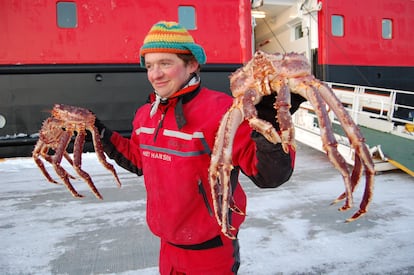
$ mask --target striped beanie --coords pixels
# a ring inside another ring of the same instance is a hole
[[[146,37],[140,50],[140,66],[145,68],[145,62],[144,55],[147,53],[160,52],[182,54],[191,54],[195,57],[199,64],[206,64],[206,57],[203,47],[195,43],[193,38],[185,28],[175,22],[161,21],[153,25]]]

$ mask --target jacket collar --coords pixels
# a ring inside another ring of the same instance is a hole
[[[152,117],[158,109],[163,113],[166,113],[169,107],[174,107],[176,122],[179,129],[181,129],[186,123],[186,119],[183,110],[183,104],[185,104],[192,100],[199,92],[201,87],[201,83],[200,79],[198,75],[194,74],[181,90],[177,91],[172,97],[168,98],[162,98],[157,95],[155,91],[149,95],[147,102],[151,104],[150,116]]]

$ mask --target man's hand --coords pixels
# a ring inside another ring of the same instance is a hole
[[[261,101],[256,105],[256,108],[258,112],[258,117],[271,123],[276,130],[278,131],[280,130],[278,122],[277,123],[276,118],[277,110],[274,108],[274,104],[276,100],[276,96],[277,95],[273,94],[272,95],[268,95],[263,97]],[[291,93],[291,103],[290,114],[294,114],[299,107],[299,105],[303,102],[307,100],[301,96],[297,94]]]

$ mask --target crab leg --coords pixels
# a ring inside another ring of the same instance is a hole
[[[50,183],[59,184],[58,182],[53,179],[47,171],[43,163],[39,157],[39,156],[43,156],[44,159],[53,165],[53,161],[52,157],[48,154],[49,147],[46,146],[43,142],[39,141],[36,145],[36,146],[33,152],[33,157],[35,161],[35,162],[40,169],[42,173]],[[62,154],[68,162],[73,166],[73,162],[68,153],[66,151]],[[74,179],[76,178],[65,171],[67,174],[68,178]]]
[[[295,149],[296,148],[295,141],[295,137],[294,128],[291,115],[289,110],[291,106],[290,103],[290,92],[289,87],[284,83],[277,92],[277,96],[276,101],[274,106],[277,111],[277,119],[279,123],[281,134],[281,141],[283,149],[287,154],[289,150],[289,144]]]
[[[343,107],[341,102],[329,88],[329,87],[317,80],[315,81],[320,84],[319,91],[324,99],[330,106],[334,106],[333,111],[341,124],[352,146],[355,150],[355,162],[353,174],[353,178],[351,187],[353,191],[358,184],[360,178],[362,174],[360,162],[365,167],[365,188],[363,197],[360,205],[360,209],[350,218],[346,220],[349,222],[355,220],[367,212],[367,208],[372,199],[374,188],[374,180],[375,170],[371,155],[365,143],[365,140],[358,127],[352,119],[348,112]]]
[[[74,159],[73,166],[75,170],[88,185],[92,191],[98,199],[103,199],[103,197],[102,196],[93,183],[91,178],[89,174],[83,170],[81,168],[81,156],[83,148],[85,142],[86,132],[84,131],[79,131],[77,134],[74,144]]]
[[[355,155],[355,159],[354,168],[352,172],[351,179],[351,190],[352,194],[354,192],[356,187],[359,180],[362,176],[363,171],[362,166],[361,160],[359,156],[357,155]],[[331,203],[331,205],[335,204],[341,201],[346,198],[346,192],[344,192],[336,199]]]
[[[356,154],[353,175],[355,177],[352,181],[351,189],[354,190],[358,184],[362,173],[360,170],[361,162],[365,169],[366,183],[363,198],[360,205],[360,209],[350,218],[346,221],[353,221],[366,213],[368,205],[372,199],[373,193],[375,169],[369,150],[365,143],[365,140],[357,126],[354,122],[349,114],[343,106],[341,102],[329,88],[318,80],[314,80],[319,85],[319,91],[323,98],[329,106],[333,106],[333,110],[341,124]]]
[[[48,162],[54,166],[54,160],[52,156],[48,155],[49,149],[54,149],[55,151],[59,144],[61,138],[65,131],[57,126],[56,120],[49,118],[43,122],[42,131],[54,133],[58,135],[53,139],[46,142],[42,139],[45,138],[41,135],[37,143],[36,144],[32,154],[35,162],[40,169],[42,173],[50,183],[58,184],[58,182],[53,179],[47,171],[46,168],[40,158],[41,156]],[[63,151],[63,157],[73,166],[73,162],[69,155],[66,151]],[[74,177],[65,171],[67,177],[74,179]]]
[[[45,144],[41,141],[39,141],[36,145],[34,150],[33,151],[33,157],[35,162],[43,174],[49,182],[56,184],[58,184],[58,182],[53,179],[47,171],[42,160],[38,157],[40,156],[44,156],[47,161],[51,163],[52,163],[50,157],[47,156],[47,152],[49,149],[49,148],[45,146]]]
[[[331,107],[338,119],[352,146],[355,150],[355,159],[354,168],[351,175],[344,178],[346,186],[345,193],[340,195],[333,203],[340,201],[346,197],[347,199],[344,206],[339,209],[342,210],[347,210],[353,205],[348,194],[354,191],[362,175],[362,165],[365,169],[366,177],[366,184],[362,201],[361,200],[360,208],[352,217],[346,220],[349,222],[359,218],[367,212],[367,208],[372,198],[373,192],[375,170],[373,162],[368,149],[364,142],[364,138],[348,113],[340,101],[328,87],[318,80],[313,78],[308,78],[309,83],[304,84],[316,91],[312,94],[318,93],[323,100]],[[297,83],[297,79],[294,85],[299,93],[304,96],[315,106],[311,99],[306,92],[301,91],[301,85]],[[321,132],[325,125],[321,125]],[[315,112],[317,112],[319,108],[315,108]],[[335,163],[331,160],[338,169]],[[349,177],[349,183],[347,182]]]
[[[217,133],[216,140],[213,150],[210,168],[209,167],[210,183],[213,201],[214,213],[223,233],[224,234],[231,239],[235,239],[235,235],[230,232],[233,228],[229,223],[229,213],[231,196],[230,173],[233,168],[231,155],[232,157],[233,140],[238,127],[243,120],[243,114],[236,102],[224,116]],[[241,211],[232,203],[232,209],[241,214]]]
[[[102,144],[100,140],[99,132],[94,126],[88,129],[91,132],[95,151],[96,154],[98,159],[104,167],[112,173],[116,180],[119,187],[121,187],[121,183],[115,169],[112,164],[108,163],[105,156],[103,152]]]
[[[274,143],[274,144],[282,142],[282,139],[274,128],[272,124],[267,121],[261,119],[257,117],[257,111],[254,104],[260,101],[261,97],[255,90],[251,89],[246,91],[245,95],[235,99],[236,104],[239,106],[238,108],[243,110],[244,119],[246,119],[249,121],[249,125],[256,131],[260,133],[270,142]]]
[[[70,183],[69,179],[69,175],[66,171],[60,164],[61,160],[70,141],[70,139],[73,134],[73,132],[69,131],[64,131],[64,132],[61,137],[60,144],[61,145],[57,147],[55,154],[52,158],[51,164],[52,163],[56,172],[61,178],[68,189],[74,197],[79,198],[83,197],[83,195],[79,194],[74,188],[72,184]]]
[[[312,105],[317,116],[319,121],[322,141],[324,150],[327,154],[329,159],[333,164],[336,169],[340,172],[344,180],[345,186],[345,190],[346,198],[345,203],[339,210],[343,211],[351,208],[353,203],[351,187],[352,186],[351,181],[350,174],[345,160],[342,156],[337,149],[337,143],[331,123],[328,114],[321,96],[318,92],[317,88],[308,84],[304,82],[300,82],[296,80],[293,86],[299,94],[308,99]]]

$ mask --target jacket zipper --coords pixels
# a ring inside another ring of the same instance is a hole
[[[207,208],[208,212],[210,216],[213,216],[213,212],[210,205],[208,201],[206,192],[202,184],[202,182],[199,178],[198,182],[198,186],[199,192],[202,196],[205,204]]]
[[[161,118],[160,119],[154,135],[153,141],[155,142],[157,138],[159,131],[163,126],[164,116],[165,118],[165,112],[161,114]]]

